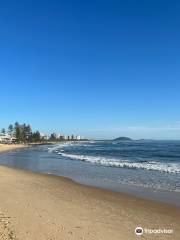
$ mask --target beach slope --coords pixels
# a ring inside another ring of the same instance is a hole
[[[27,145],[21,144],[0,144],[0,153],[14,150],[25,148],[27,148]]]
[[[169,205],[141,199],[127,195],[91,187],[83,186],[65,178],[42,174],[38,174],[9,168],[0,166],[0,240],[8,239],[29,240],[121,240],[138,239],[133,230],[138,226],[145,228],[157,229],[162,228],[173,229],[173,234],[145,234],[139,238],[146,239],[171,239],[180,240],[180,209]]]

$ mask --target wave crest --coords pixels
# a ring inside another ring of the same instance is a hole
[[[84,161],[105,166],[114,167],[124,168],[139,169],[151,170],[164,172],[171,173],[180,173],[180,168],[179,164],[173,163],[161,163],[153,161],[149,162],[131,162],[127,160],[122,160],[97,156],[98,157],[85,155],[70,154],[59,152],[58,154],[64,157],[65,157],[69,158],[73,160],[77,160]]]

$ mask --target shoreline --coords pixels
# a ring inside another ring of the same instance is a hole
[[[18,150],[30,147],[29,145],[23,144],[0,144],[0,154],[5,152],[9,152],[14,150]]]
[[[49,174],[55,176],[64,177],[75,182],[84,186],[96,188],[114,192],[117,193],[127,194],[133,197],[135,197],[146,200],[155,201],[155,202],[169,204],[173,206],[178,207],[180,208],[180,201],[179,203],[180,193],[178,192],[172,192],[165,190],[160,190],[156,191],[156,189],[150,188],[148,188],[148,189],[142,186],[135,186],[123,184],[119,184],[119,188],[118,189],[111,187],[107,187],[100,184],[96,183],[93,184],[85,181],[79,181],[71,176],[67,176],[62,174],[58,174],[48,173]],[[24,144],[13,144],[9,145],[5,144],[0,144],[0,154],[9,152],[13,151],[26,149],[33,148],[43,145],[53,145],[56,143],[52,142],[38,142],[36,143],[31,143],[26,145]],[[0,165],[1,166],[5,166],[9,167],[13,169],[28,171],[33,173],[38,171],[34,171],[31,169],[20,168],[13,166],[4,164]],[[39,171],[38,173],[42,174],[46,174],[47,172]],[[5,149],[1,150],[1,146],[3,146],[7,148]]]
[[[0,216],[8,217],[9,219],[7,224],[4,223],[4,219],[0,217],[0,231],[7,237],[8,228],[12,233],[12,238],[1,238],[2,240],[7,239],[15,239],[15,237],[20,240],[28,239],[33,240],[40,239],[44,240],[55,239],[80,239],[91,240],[100,239],[104,240],[109,239],[115,240],[118,239],[135,239],[134,229],[138,226],[145,228],[156,229],[162,228],[173,229],[174,231],[173,235],[163,234],[150,234],[143,235],[149,239],[156,239],[156,235],[160,239],[180,239],[180,233],[179,225],[180,217],[180,208],[165,203],[161,203],[150,200],[138,198],[125,193],[119,193],[103,189],[80,184],[68,178],[53,175],[49,174],[35,173],[23,170],[19,170],[4,166],[0,166],[0,191],[4,193],[0,195]]]
[[[33,147],[44,145],[52,145],[55,143],[51,142],[45,142],[47,143],[41,142],[38,142],[36,143],[19,144],[1,144],[0,142],[0,154],[6,152],[10,152],[10,151],[23,149]]]

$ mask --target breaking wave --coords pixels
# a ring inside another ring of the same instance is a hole
[[[133,162],[126,160],[122,160],[113,158],[109,158],[97,156],[80,155],[74,154],[69,154],[61,152],[58,152],[59,155],[69,158],[73,160],[78,160],[88,162],[95,164],[111,167],[125,168],[136,169],[141,169],[158,171],[170,173],[180,173],[180,165],[175,163],[162,163],[153,161]]]

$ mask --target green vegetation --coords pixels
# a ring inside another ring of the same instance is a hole
[[[48,136],[44,134],[40,134],[40,132],[38,131],[32,131],[32,129],[30,125],[28,124],[21,124],[17,122],[14,123],[16,124],[10,124],[7,130],[3,128],[2,127],[1,133],[6,139],[5,141],[9,142],[22,143],[45,143],[50,142],[69,141],[79,141],[88,140],[86,139],[78,139],[77,136],[72,135],[70,136],[66,136],[54,133],[52,133]]]
[[[8,133],[11,138],[13,138],[14,142],[21,143],[30,143],[39,142],[43,140],[41,137],[40,132],[38,131],[33,132],[30,125],[23,124],[19,124],[17,121],[14,125],[12,124],[10,124],[7,131],[3,128],[1,131],[2,134]]]
[[[2,128],[1,131],[2,134],[5,134],[6,133],[5,128]]]

